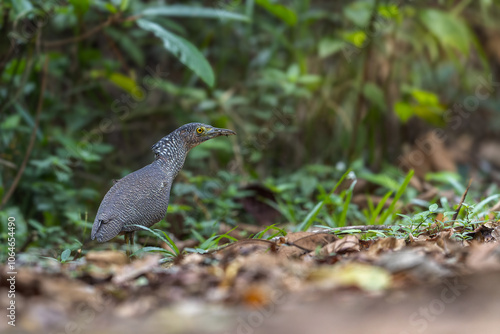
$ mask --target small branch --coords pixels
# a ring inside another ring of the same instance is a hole
[[[452,219],[452,221],[456,221],[456,220],[458,216],[464,201],[468,192],[472,182],[472,177],[469,181],[469,183],[465,191],[462,196],[460,203]]]
[[[268,240],[262,239],[243,239],[245,240],[240,240],[223,246],[212,250],[207,251],[206,255],[207,254],[212,254],[223,250],[227,250],[235,246],[240,246],[243,244],[252,244],[263,243],[268,245],[272,247],[276,246],[276,243]]]
[[[137,20],[143,16],[141,15],[136,15],[130,16],[126,18],[120,19],[119,16],[122,13],[118,13],[109,17],[106,21],[97,26],[93,28],[81,35],[59,40],[49,41],[43,41],[42,44],[43,47],[55,47],[77,42],[87,38],[97,33],[106,27],[116,23],[128,22],[132,22]]]
[[[392,227],[397,225],[360,225],[356,226],[350,226],[331,228],[324,231],[330,231],[335,232],[339,231],[354,230],[352,229],[360,230],[364,232],[371,230],[381,230],[392,229]]]
[[[0,158],[0,164],[1,164],[7,167],[12,169],[16,169],[17,168],[16,164],[13,163],[7,160]]]
[[[144,15],[141,14],[137,14],[139,15],[134,15],[126,18],[121,21],[124,22],[135,21],[139,19]]]
[[[112,24],[116,19],[116,17],[114,16],[110,16],[106,21],[97,26],[83,34],[69,38],[59,40],[51,41],[43,41],[42,44],[43,47],[55,47],[80,41],[87,38],[103,29],[108,26]]]
[[[35,122],[31,135],[29,144],[25,155],[22,163],[14,180],[9,189],[3,198],[0,206],[0,210],[5,205],[12,195],[16,188],[26,167],[28,161],[34,145],[37,130],[38,130],[41,111],[43,106],[44,96],[46,84],[46,79],[48,66],[48,62],[49,58],[46,57],[43,67],[42,74],[40,94],[38,100],[36,113]]]
[[[300,246],[293,242],[288,242],[284,244],[292,247],[295,247],[307,253],[309,253],[315,250],[311,250],[304,247]]]

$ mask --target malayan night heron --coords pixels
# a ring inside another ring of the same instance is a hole
[[[163,138],[151,147],[155,154],[155,161],[148,165],[124,177],[116,182],[106,194],[98,210],[91,233],[91,239],[101,242],[106,242],[124,231],[126,241],[133,240],[133,233],[141,228],[133,225],[139,225],[150,227],[164,218],[168,208],[171,187],[174,179],[183,166],[186,156],[192,148],[207,140],[220,136],[236,135],[232,130],[216,128],[210,125],[199,123],[189,123],[180,127]]]

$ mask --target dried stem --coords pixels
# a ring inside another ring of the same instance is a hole
[[[469,181],[469,183],[465,191],[462,196],[460,203],[452,219],[452,221],[456,221],[456,220],[458,216],[464,201],[468,192],[472,182],[472,177]]]

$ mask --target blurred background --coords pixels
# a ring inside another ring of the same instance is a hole
[[[332,226],[395,223],[399,213],[410,213],[436,202],[445,209],[458,203],[470,177],[475,177],[470,198],[479,201],[497,192],[500,179],[500,116],[500,45],[499,2],[495,0],[429,1],[223,0],[209,1],[55,0],[0,0],[0,240],[7,237],[7,217],[15,216],[18,252],[32,249],[57,258],[62,249],[77,249],[88,240],[97,208],[113,181],[153,161],[151,145],[170,132],[188,122],[203,122],[237,131],[237,136],[209,141],[191,151],[173,187],[167,220],[156,225],[181,240],[194,239],[201,243],[220,231],[221,222],[231,228],[241,223],[260,226],[285,223],[300,230],[315,225]],[[349,169],[349,182],[334,192],[330,191]],[[416,171],[407,188],[407,172]]]

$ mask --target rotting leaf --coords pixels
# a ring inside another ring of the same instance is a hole
[[[132,263],[126,266],[121,267],[118,271],[116,275],[112,279],[113,284],[121,284],[131,280],[151,270],[159,265],[159,261],[161,257],[160,254],[147,254],[144,258],[133,261]]]
[[[375,266],[358,263],[349,263],[345,264],[332,266],[323,266],[310,272],[308,279],[316,285],[323,288],[328,289],[338,287],[348,287],[352,286],[369,291],[380,291],[389,288],[391,284],[391,276],[385,269]]]
[[[221,256],[221,263],[228,263],[236,258],[241,255],[246,256],[255,253],[260,253],[268,251],[275,252],[275,250],[278,245],[271,241],[260,239],[248,239],[244,240],[241,240],[228,245],[216,251],[217,254]]]
[[[99,266],[105,266],[113,264],[120,265],[124,265],[128,263],[127,256],[123,252],[108,250],[110,251],[90,251],[86,254],[85,259],[86,257],[87,262],[95,264]]]
[[[424,254],[424,252],[410,249],[406,249],[396,252],[388,252],[380,256],[380,258],[376,263],[389,271],[389,272],[396,273],[406,272],[408,274],[413,276],[419,280],[437,281],[437,280],[451,275],[451,271],[443,264],[437,262],[432,256]]]
[[[308,253],[324,246],[338,239],[335,235],[329,233],[319,232],[295,232],[287,235],[286,241],[286,245],[280,247],[278,251],[279,255],[287,257],[298,257]]]
[[[320,252],[321,255],[329,255],[335,253],[335,254],[353,252],[359,252],[360,250],[359,238],[354,235],[348,235],[343,238],[336,240],[328,244],[321,249]]]
[[[500,246],[496,243],[480,243],[476,241],[473,241],[469,249],[469,255],[467,258],[466,263],[468,267],[476,271],[483,270],[500,270]]]
[[[500,242],[500,226],[496,226],[491,233],[492,237],[498,242]]]
[[[388,237],[390,238],[383,238],[379,239],[372,245],[371,246],[368,251],[368,255],[373,258],[377,258],[380,253],[383,252],[390,250],[395,251],[402,249],[405,245],[405,241],[403,239],[399,239],[392,237]]]

